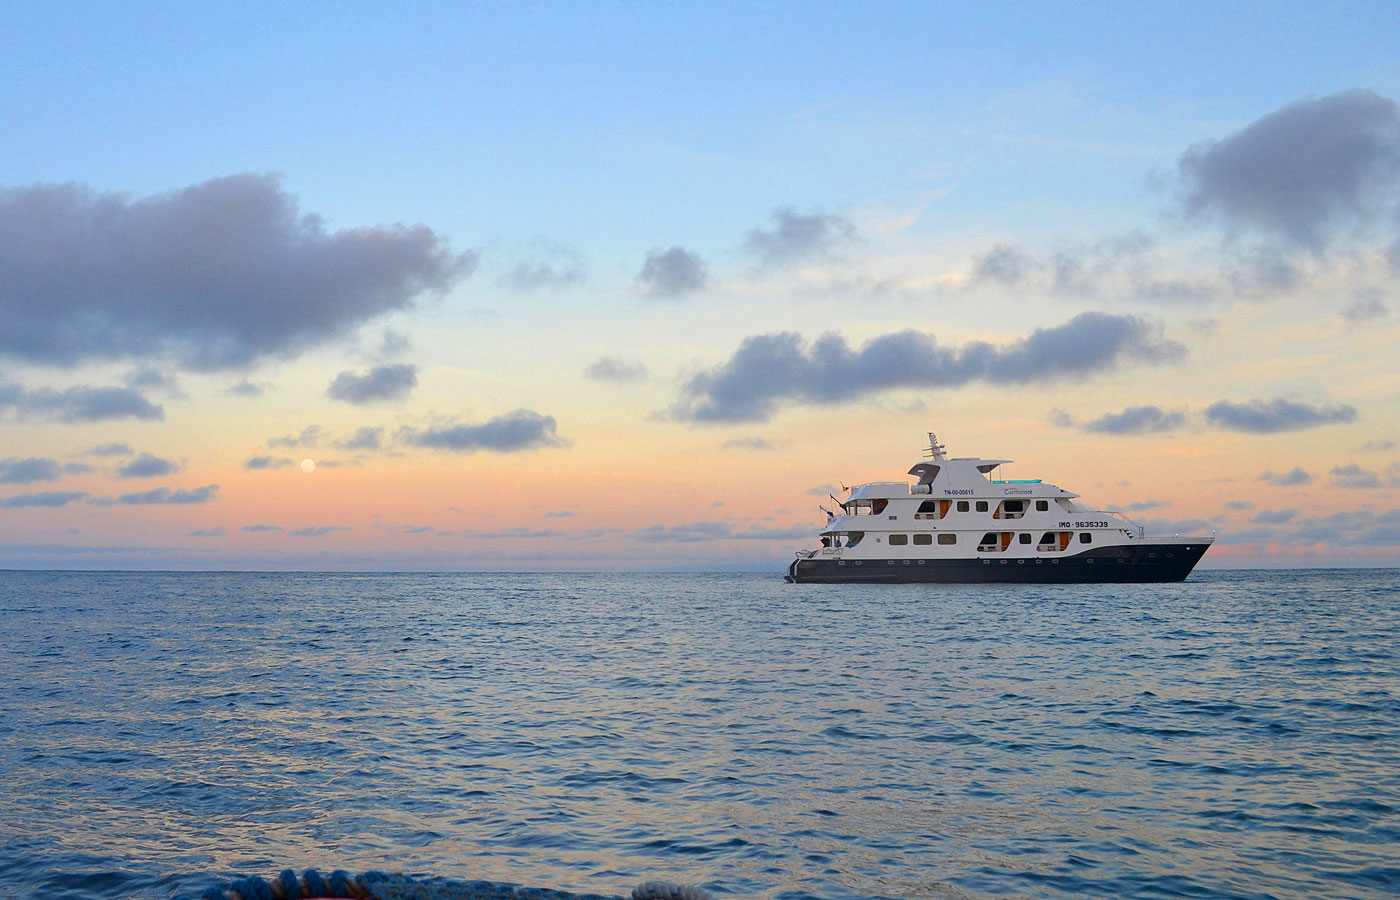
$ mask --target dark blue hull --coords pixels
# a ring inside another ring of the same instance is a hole
[[[1021,558],[999,554],[971,559],[910,559],[870,560],[795,559],[790,566],[787,581],[801,583],[1153,583],[1184,581],[1210,545],[1208,541],[1176,544],[1106,547],[1057,558]]]

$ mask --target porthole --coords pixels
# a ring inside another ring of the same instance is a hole
[[[1024,559],[1017,559],[1018,565],[1024,565],[1025,561]]]

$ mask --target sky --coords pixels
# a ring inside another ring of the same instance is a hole
[[[0,30],[0,568],[447,570],[784,570],[794,550],[814,546],[830,495],[853,483],[902,479],[934,431],[953,455],[1013,459],[1003,477],[1046,479],[1162,534],[1218,533],[1203,567],[1395,566],[1400,563],[1400,60],[1393,3],[1295,4],[1206,4],[599,4],[4,4]]]

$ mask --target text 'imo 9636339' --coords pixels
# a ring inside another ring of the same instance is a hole
[[[932,433],[926,459],[908,470],[917,483],[881,482],[853,486],[837,509],[829,510],[819,549],[799,551],[788,569],[787,581],[803,583],[1019,582],[1024,583],[1168,582],[1184,580],[1214,540],[1214,536],[1152,536],[1120,512],[1092,510],[1075,501],[1078,495],[1037,479],[998,480],[988,477],[1008,459],[949,458]]]

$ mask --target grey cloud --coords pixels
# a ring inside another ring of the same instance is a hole
[[[1393,450],[1397,445],[1396,441],[1388,439],[1382,439],[1380,440],[1374,440],[1366,442],[1361,448],[1361,450],[1371,452],[1379,452]]]
[[[1306,485],[1313,482],[1314,477],[1300,467],[1296,467],[1285,473],[1277,474],[1271,471],[1266,471],[1259,479],[1271,485],[1281,487]]]
[[[471,539],[501,539],[524,538],[528,539],[545,538],[560,538],[568,536],[567,532],[550,529],[536,529],[520,526],[496,531],[462,531],[460,536]]]
[[[423,226],[389,226],[327,232],[319,216],[302,213],[273,176],[239,174],[144,198],[99,191],[74,183],[0,190],[0,270],[7,273],[0,295],[0,353],[32,362],[68,365],[99,359],[168,357],[191,369],[211,370],[243,365],[265,356],[289,357],[385,313],[409,308],[419,294],[444,292],[475,267],[474,254],[451,254],[440,236]]]
[[[1163,339],[1159,328],[1137,317],[1084,312],[1064,325],[1036,330],[1026,338],[1002,347],[976,341],[959,347],[941,347],[933,336],[910,330],[878,337],[853,352],[842,336],[829,332],[808,348],[800,336],[789,331],[746,338],[728,362],[715,369],[695,375],[683,386],[681,398],[666,411],[670,418],[697,423],[769,421],[783,402],[828,405],[849,401],[885,389],[907,387],[929,390],[955,388],[977,380],[997,384],[1021,384],[1108,370],[1119,362],[1140,361],[1158,363],[1181,358],[1185,351],[1180,344]]]
[[[637,277],[637,281],[648,295],[660,298],[673,298],[705,288],[708,278],[706,266],[699,256],[677,245],[665,250],[658,249],[649,252]]]
[[[18,417],[53,420],[65,423],[85,423],[130,418],[141,420],[164,420],[164,408],[152,403],[138,390],[128,387],[114,387],[76,386],[61,390],[45,387],[27,389],[17,384],[0,384],[0,410],[10,407]]]
[[[545,513],[544,518],[548,519],[553,518],[570,518],[574,516],[575,512],[571,510],[563,510],[559,511],[549,511]]]
[[[292,467],[295,463],[292,459],[284,457],[262,456],[254,456],[245,461],[244,468],[250,470],[271,470]]]
[[[418,368],[415,364],[390,364],[377,366],[360,375],[348,370],[340,372],[325,392],[329,398],[357,405],[365,405],[376,402],[400,400],[406,397],[418,384],[417,374]]]
[[[51,508],[64,506],[69,503],[89,497],[88,492],[74,491],[50,491],[34,493],[20,494],[0,499],[0,507],[12,508],[41,507]]]
[[[1210,522],[1197,518],[1190,518],[1181,520],[1148,519],[1143,522],[1144,529],[1147,534],[1164,535],[1168,534],[1179,535],[1203,535],[1213,530]]]
[[[179,504],[200,504],[212,501],[219,488],[216,483],[192,489],[172,489],[168,487],[161,487],[148,491],[124,494],[116,498],[117,503],[132,505]]]
[[[1364,509],[1336,513],[1328,516],[1309,519],[1302,522],[1292,537],[1293,541],[1305,543],[1327,543],[1344,545],[1400,545],[1400,510],[1390,510],[1380,514]]]
[[[738,528],[727,522],[710,520],[666,526],[654,525],[633,532],[629,535],[632,539],[649,543],[694,543],[721,540],[791,540],[811,536],[811,526],[794,526],[787,528],[766,528],[753,526]]]
[[[123,455],[130,455],[134,452],[131,446],[123,442],[113,442],[96,446],[86,451],[87,454],[96,456],[107,457]]]
[[[291,530],[286,533],[292,536],[318,538],[330,534],[350,530],[350,528],[343,526],[307,526],[305,527]]]
[[[556,419],[526,409],[519,409],[495,417],[482,424],[469,424],[461,423],[420,429],[406,428],[399,431],[399,440],[412,446],[466,452],[485,450],[507,453],[546,447],[564,447],[569,443],[556,434]]]
[[[1109,413],[1084,424],[1081,429],[1087,432],[1121,435],[1132,435],[1153,434],[1171,431],[1181,427],[1185,422],[1185,413],[1181,411],[1167,411],[1152,405],[1129,407],[1118,413]]]
[[[278,533],[286,531],[282,526],[267,524],[250,524],[241,527],[240,530],[249,533]]]
[[[84,463],[78,462],[70,462],[63,464],[62,470],[64,474],[86,474],[94,471],[93,467]]]
[[[195,537],[212,538],[225,536],[228,532],[224,526],[218,526],[208,529],[194,529],[187,533],[190,536]]]
[[[771,451],[776,449],[775,445],[766,439],[755,437],[746,437],[727,440],[721,445],[722,449],[734,449],[758,451]]]
[[[1330,470],[1331,486],[1355,489],[1377,489],[1383,486],[1381,478],[1374,472],[1353,464],[1335,467]]]
[[[647,369],[643,364],[630,364],[619,358],[613,357],[602,357],[589,365],[584,371],[584,377],[594,380],[621,383],[636,382],[646,377]]]
[[[1276,249],[1264,247],[1245,251],[1225,277],[1237,294],[1277,294],[1291,292],[1302,282],[1303,274],[1299,267]]]
[[[186,396],[180,386],[178,378],[148,367],[134,370],[125,377],[124,381],[126,386],[140,390],[157,390],[164,391],[169,397],[185,400]]]
[[[1384,317],[1389,313],[1389,309],[1379,297],[1372,296],[1356,300],[1340,313],[1344,319],[1354,325]]]
[[[1130,512],[1137,512],[1166,507],[1172,505],[1167,501],[1149,500],[1147,501],[1140,501],[1129,504],[1124,508]]]
[[[1000,244],[973,259],[972,279],[976,283],[993,283],[1005,286],[1014,286],[1024,282],[1031,272],[1040,268],[1039,262],[1021,248],[1010,245]],[[1078,264],[1063,256],[1059,264],[1066,269],[1078,269]],[[1057,273],[1057,279],[1070,276],[1068,270]]]
[[[124,478],[141,478],[162,476],[176,473],[180,471],[180,466],[174,462],[157,457],[144,451],[141,455],[116,469],[117,475]]]
[[[249,398],[255,398],[263,396],[266,391],[265,386],[246,380],[241,380],[227,389],[227,393],[234,396]]]
[[[1320,250],[1338,228],[1372,219],[1392,193],[1400,176],[1400,110],[1394,101],[1368,90],[1350,90],[1322,98],[1299,100],[1261,118],[1225,139],[1193,145],[1179,159],[1178,170],[1186,191],[1185,206],[1189,216],[1215,216],[1232,229],[1252,229],[1281,237],[1295,244]]]
[[[1268,434],[1354,421],[1357,414],[1355,408],[1342,404],[1319,406],[1278,398],[1267,401],[1255,398],[1242,404],[1221,400],[1211,405],[1204,412],[1207,422],[1216,427],[1236,431],[1259,434]]]
[[[321,426],[313,424],[305,427],[299,435],[288,435],[281,437],[268,439],[267,444],[268,448],[284,447],[288,448],[303,447],[316,447],[321,435]]]
[[[1253,508],[1253,504],[1248,501],[1229,501],[1224,504],[1226,508],[1239,511],[1248,510]]]
[[[36,457],[22,458],[12,457],[0,461],[0,484],[29,484],[39,482],[57,480],[63,474],[61,466],[56,460]]]
[[[340,449],[355,451],[376,451],[381,449],[384,431],[382,427],[365,426],[358,428],[350,438],[336,442],[335,446]]]
[[[816,212],[799,213],[793,207],[782,207],[773,212],[773,225],[770,229],[755,228],[746,235],[745,247],[757,256],[764,265],[779,265],[826,253],[840,244],[855,239],[856,233],[854,225],[843,216]]]
[[[407,336],[399,332],[386,328],[383,332],[381,342],[377,352],[381,358],[386,360],[400,357],[411,349],[411,342]]]
[[[1285,509],[1272,511],[1264,510],[1257,513],[1250,521],[1256,524],[1283,524],[1292,520],[1299,512],[1295,509]]]
[[[519,291],[533,291],[546,288],[558,289],[581,283],[585,276],[583,259],[577,250],[562,244],[541,241],[537,243],[528,257],[517,262],[501,280],[505,285]]]

